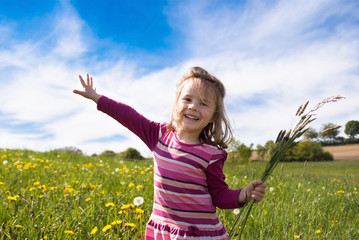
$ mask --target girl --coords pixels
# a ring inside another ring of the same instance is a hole
[[[85,91],[74,90],[73,92],[82,96],[93,100],[97,105],[97,109],[111,116],[135,134],[147,145],[154,155],[154,194],[153,211],[146,227],[146,240],[159,239],[227,239],[228,235],[223,225],[219,220],[216,211],[216,206],[225,209],[231,209],[241,207],[248,198],[252,198],[257,202],[261,201],[265,193],[266,184],[261,181],[257,180],[242,189],[233,190],[229,189],[222,170],[227,154],[224,149],[231,138],[231,128],[225,112],[223,100],[225,93],[225,89],[222,83],[215,77],[200,67],[193,67],[189,74],[178,83],[176,97],[172,112],[171,121],[167,124],[150,121],[138,113],[131,107],[98,94],[93,87],[93,81],[87,73],[86,83],[80,74],[79,78]]]

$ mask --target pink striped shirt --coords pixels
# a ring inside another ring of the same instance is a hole
[[[147,145],[154,155],[154,196],[153,211],[146,227],[146,239],[226,239],[228,235],[216,213],[216,207],[230,209],[239,207],[238,196],[240,189],[234,190],[228,189],[223,172],[223,166],[227,153],[222,149],[205,143],[199,144],[185,144],[178,140],[175,132],[166,129],[166,124],[151,121],[144,117],[129,106],[102,96],[98,102],[97,108],[115,119],[134,133]]]

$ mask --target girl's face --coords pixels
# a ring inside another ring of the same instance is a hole
[[[193,139],[188,142],[198,142],[201,131],[212,121],[216,108],[216,99],[214,94],[208,89],[206,90],[197,82],[201,80],[188,79],[184,82],[182,88],[181,92],[176,104],[176,114],[175,118],[177,126],[177,132],[179,137],[183,139]]]

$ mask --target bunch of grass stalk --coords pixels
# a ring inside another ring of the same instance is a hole
[[[309,124],[316,119],[314,112],[320,108],[327,103],[332,102],[337,102],[345,97],[339,96],[334,96],[323,99],[322,101],[315,105],[315,107],[306,113],[304,113],[308,105],[309,101],[301,105],[296,112],[294,122],[297,121],[297,122],[293,128],[287,131],[283,130],[280,131],[275,142],[276,143],[276,147],[270,158],[262,175],[261,181],[265,182],[271,174],[278,164],[285,156],[285,154],[289,148],[296,144],[298,139],[309,129]],[[236,219],[230,230],[229,235],[229,240],[233,239],[234,236],[238,236],[238,239],[241,239],[241,236],[245,228],[246,223],[254,203],[254,199],[250,199],[243,207]],[[326,132],[336,129],[340,128],[342,126],[336,126],[323,130]]]

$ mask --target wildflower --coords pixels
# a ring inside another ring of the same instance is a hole
[[[343,190],[339,190],[338,192],[337,190],[337,194],[343,194],[345,192]]]
[[[104,232],[105,232],[113,227],[111,225],[107,225],[101,230]]]
[[[4,165],[8,164],[8,161],[4,160],[3,162],[3,166]]]
[[[99,230],[97,229],[99,228],[95,227],[91,230],[90,234],[92,235],[94,234]]]
[[[135,206],[139,206],[143,204],[144,202],[144,201],[143,197],[136,197],[133,201],[133,202]]]
[[[135,188],[140,189],[144,188],[143,187],[143,185],[139,185]]]
[[[316,234],[321,234],[321,230],[316,230]]]
[[[136,210],[134,212],[141,214],[144,213],[144,210],[140,209],[141,208],[136,208]]]
[[[234,209],[233,212],[235,215],[238,215],[240,211],[238,208],[236,209]]]
[[[128,187],[131,188],[131,187],[135,187],[135,184],[133,183],[129,183]]]
[[[295,239],[300,239],[300,236],[299,235],[295,235],[294,238]]]
[[[112,202],[110,202],[104,205],[107,207],[111,207],[116,205]]]
[[[16,201],[17,199],[18,197],[19,199],[19,195],[14,195],[16,196],[8,196],[7,199],[11,201]]]
[[[63,232],[69,235],[74,235],[74,232],[70,230],[66,230]]]
[[[85,201],[88,202],[92,200],[91,198],[86,198]]]
[[[116,225],[117,224],[118,225],[122,223],[122,221],[121,220],[118,220],[114,221],[110,224],[112,225]]]
[[[272,187],[271,186],[269,190],[270,192],[274,191],[274,188]]]
[[[15,225],[15,228],[24,228],[20,225]]]
[[[325,190],[326,189],[324,185],[322,188],[322,190]]]
[[[135,227],[135,224],[133,223],[125,223],[125,226],[128,227]]]
[[[40,182],[36,181],[38,182],[34,182],[33,185],[36,186],[40,185]]]
[[[0,182],[0,185],[4,185],[4,182]]]
[[[135,207],[134,206],[133,204],[126,204],[122,206],[121,205],[121,210],[131,208]]]
[[[358,190],[356,186],[354,189],[354,191],[357,191]]]

